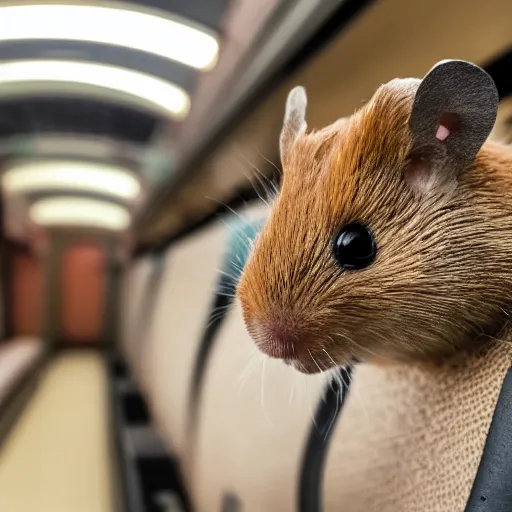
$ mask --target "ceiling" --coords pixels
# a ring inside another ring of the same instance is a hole
[[[197,120],[207,115],[213,84],[218,88],[227,80],[281,0],[263,0],[257,8],[251,0],[140,0],[110,1],[14,0],[0,2],[0,164],[5,211],[5,230],[9,237],[28,243],[43,228],[74,228],[125,235],[155,189],[172,175],[178,143],[188,124],[200,130]],[[122,197],[108,191],[108,185],[124,174],[137,178],[140,188],[134,196]],[[128,214],[129,223],[102,222],[89,210],[95,206],[107,216],[110,205]],[[28,183],[27,165],[44,174],[51,185],[41,179]],[[88,175],[97,179],[97,188],[79,186]],[[56,182],[57,174],[65,179]],[[10,173],[15,179],[4,179]]]
[[[309,99],[308,120],[311,127],[319,127],[353,111],[379,84],[397,76],[422,76],[435,61],[444,58],[462,58],[486,65],[512,46],[508,20],[512,14],[510,0],[454,0],[448,4],[438,0],[411,3],[403,0],[117,0],[0,0],[0,169],[5,210],[4,221],[7,236],[26,243],[39,238],[42,231],[61,227],[119,237],[127,249],[136,241],[140,247],[155,248],[213,210],[218,203],[228,201],[236,189],[247,188],[257,172],[267,173],[277,165],[277,144],[286,92],[299,82],[307,87]],[[120,194],[114,185],[134,180],[139,186],[129,194]],[[89,178],[96,181],[94,186],[85,186]]]

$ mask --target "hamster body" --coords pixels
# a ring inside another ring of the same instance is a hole
[[[354,359],[371,362],[439,362],[460,351],[501,335],[512,309],[512,149],[486,140],[496,117],[498,98],[493,82],[479,67],[460,61],[442,61],[423,79],[394,80],[380,87],[369,102],[352,116],[316,132],[306,133],[305,116],[306,97],[303,89],[295,89],[289,97],[281,139],[282,185],[266,224],[257,238],[237,290],[247,328],[258,347],[269,356],[283,359],[305,373],[314,373],[345,364]]]

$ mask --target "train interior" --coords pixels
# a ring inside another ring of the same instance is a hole
[[[388,512],[510,512],[512,508],[512,351],[505,346],[461,369],[426,375],[416,368],[377,368],[367,365],[307,376],[257,351],[246,330],[235,293],[237,281],[281,177],[279,139],[287,94],[294,85],[304,85],[308,94],[308,127],[316,130],[352,113],[382,84],[396,77],[422,77],[436,62],[448,58],[468,60],[482,66],[495,81],[501,100],[493,138],[512,143],[512,3],[508,0],[257,0],[0,1],[1,304],[0,385],[0,510],[12,512]]]

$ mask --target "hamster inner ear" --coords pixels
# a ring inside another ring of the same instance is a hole
[[[432,175],[429,162],[422,158],[414,156],[415,157],[411,157],[405,168],[404,174],[406,180],[413,190],[420,193],[431,188]]]
[[[442,113],[439,123],[436,134],[436,139],[442,142],[447,139],[451,135],[460,131],[460,125],[461,121],[459,115],[451,113]]]
[[[414,193],[418,195],[423,196],[433,193],[449,194],[456,188],[457,182],[456,175],[444,169],[445,161],[445,157],[441,154],[429,153],[428,150],[421,153],[412,153],[409,157],[404,170],[404,176],[405,180]],[[438,131],[444,134],[450,131],[447,128],[440,124]]]
[[[449,140],[459,134],[461,129],[461,118],[457,113],[443,112],[440,116],[435,133],[435,141],[444,144],[430,144],[414,149],[410,154],[404,172],[406,181],[416,194],[422,195],[433,193],[450,193],[456,188],[457,180],[457,163],[450,159]]]

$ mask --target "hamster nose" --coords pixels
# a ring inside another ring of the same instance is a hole
[[[300,346],[300,339],[299,332],[291,322],[281,321],[272,321],[264,324],[254,323],[249,327],[249,331],[256,344],[261,351],[270,357],[282,359],[292,359],[297,357],[301,351]]]

